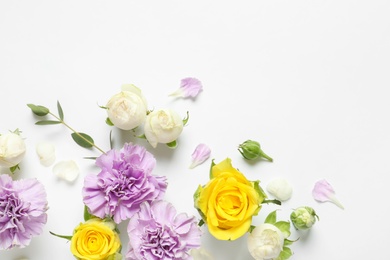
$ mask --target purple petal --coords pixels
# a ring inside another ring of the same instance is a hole
[[[335,192],[332,186],[324,179],[323,180],[317,181],[312,191],[313,198],[318,201],[320,202],[324,202],[328,201],[332,202],[342,209],[344,209],[343,205],[338,201],[335,195]]]
[[[181,97],[185,98],[190,97],[196,97],[203,88],[201,81],[200,81],[197,79],[192,77],[189,77],[182,79],[180,84],[180,88],[176,91],[169,95],[172,96]]]
[[[201,164],[205,161],[210,157],[211,151],[209,147],[205,144],[202,143],[197,146],[192,154],[192,164],[191,162],[190,168],[193,168]]]

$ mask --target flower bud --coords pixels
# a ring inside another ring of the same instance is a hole
[[[147,110],[147,105],[145,100],[139,89],[133,85],[124,85],[121,92],[111,97],[106,106],[108,108],[107,113],[110,120],[115,126],[123,130],[130,130],[135,128],[141,125],[145,121]]]
[[[0,166],[6,167],[9,168],[13,167],[19,164],[22,160],[25,154],[26,150],[25,142],[22,138],[18,133],[16,130],[14,134],[14,132],[10,132],[6,134],[0,135]]]
[[[162,143],[167,144],[174,141],[178,138],[181,133],[183,129],[183,121],[179,115],[174,111],[170,109],[163,109],[150,112],[146,117],[146,121],[144,127],[144,132],[146,139],[155,149],[158,143]]]
[[[264,153],[261,149],[259,142],[251,140],[248,140],[240,144],[238,149],[239,151],[245,159],[250,160],[254,160],[262,157],[272,162],[274,160],[273,159]]]
[[[294,226],[297,230],[303,230],[311,228],[319,217],[316,214],[313,208],[305,206],[304,207],[300,207],[296,209],[291,213],[290,218]]]

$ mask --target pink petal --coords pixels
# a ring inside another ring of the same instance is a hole
[[[170,96],[183,97],[183,98],[190,97],[196,97],[203,88],[201,81],[198,80],[198,79],[190,77],[188,77],[181,80],[180,88],[174,92],[170,94]]]
[[[313,198],[318,201],[320,202],[324,202],[328,201],[332,202],[342,209],[344,209],[343,205],[338,201],[335,195],[335,192],[332,186],[324,179],[323,180],[317,181],[312,191]]]
[[[202,143],[197,146],[192,154],[192,162],[190,166],[191,169],[201,164],[205,161],[210,157],[211,151],[209,147],[205,144],[202,144]]]

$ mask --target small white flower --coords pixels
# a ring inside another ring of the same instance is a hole
[[[265,260],[277,258],[283,249],[284,241],[285,238],[283,234],[277,227],[269,223],[265,223],[258,226],[249,234],[247,242],[249,253],[257,260]]]
[[[138,88],[133,85],[122,85],[122,91],[111,98],[106,105],[108,117],[113,124],[117,127],[123,130],[130,130],[135,128],[141,125],[145,121],[147,109],[147,105],[146,101],[141,92]]]
[[[209,147],[205,144],[202,144],[202,143],[197,146],[192,154],[192,162],[190,166],[191,169],[201,164],[209,158],[210,156],[211,151]]]
[[[150,112],[146,117],[146,121],[144,127],[144,133],[146,138],[151,145],[155,148],[158,143],[170,143],[174,141],[178,138],[181,133],[183,129],[183,121],[179,115],[174,111],[170,109],[163,109]]]
[[[78,165],[73,160],[70,160],[66,161],[62,161],[55,164],[53,168],[53,173],[58,177],[68,182],[73,182],[78,176],[80,171]]]
[[[24,141],[20,135],[16,133],[10,132],[0,136],[0,166],[10,168],[17,165],[21,162],[24,157],[26,150],[26,146]]]
[[[286,179],[280,178],[275,178],[268,183],[267,187],[267,191],[277,199],[283,201],[285,201],[291,198],[292,194],[292,190],[293,190],[291,185]]]
[[[47,167],[51,166],[55,161],[56,157],[55,152],[55,148],[53,144],[48,142],[41,142],[36,145],[36,152],[39,158],[40,163],[44,166]]]

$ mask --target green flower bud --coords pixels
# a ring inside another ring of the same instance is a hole
[[[238,149],[239,151],[245,159],[250,160],[254,160],[260,158],[264,158],[271,162],[274,160],[273,159],[264,153],[261,149],[259,142],[251,140],[248,140],[239,145]]]
[[[311,228],[319,218],[316,214],[313,208],[305,206],[304,207],[300,207],[296,209],[291,213],[290,218],[294,226],[297,230],[303,230]]]

